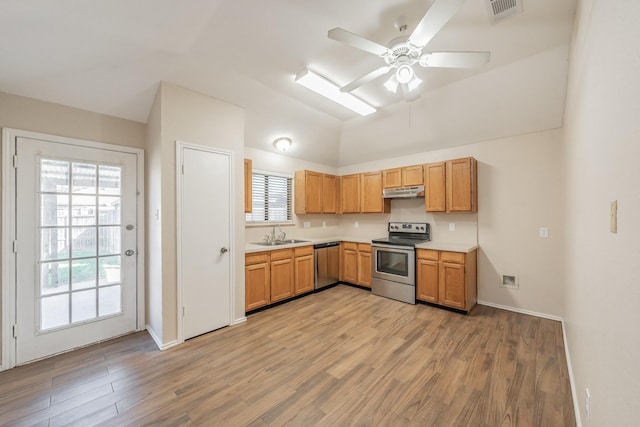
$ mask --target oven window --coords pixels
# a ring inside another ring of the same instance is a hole
[[[408,254],[404,253],[386,251],[378,249],[377,254],[377,258],[376,263],[378,272],[399,276],[408,277],[409,273],[408,269],[409,265],[408,258]]]

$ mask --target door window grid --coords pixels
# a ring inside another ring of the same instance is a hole
[[[49,159],[39,159],[40,229],[38,307],[41,331],[60,328],[122,314],[122,286],[120,273],[121,259],[121,195],[122,167],[118,166]]]

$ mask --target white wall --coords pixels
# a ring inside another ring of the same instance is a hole
[[[637,308],[640,297],[640,189],[640,169],[637,164],[640,157],[640,58],[638,47],[640,36],[640,3],[636,0],[621,0],[614,2],[593,0],[579,2],[572,48],[567,105],[565,116],[565,148],[564,159],[566,246],[564,251],[566,294],[565,323],[581,417],[584,426],[625,426],[638,425],[638,403],[640,399],[640,313]],[[618,200],[618,233],[610,233],[610,201]],[[587,420],[585,409],[585,390],[588,386],[591,392],[591,418]]]

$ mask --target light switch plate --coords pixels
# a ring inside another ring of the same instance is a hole
[[[455,223],[449,223],[449,231],[455,231]]]
[[[549,229],[546,227],[540,227],[539,232],[539,237],[542,238],[548,238],[549,236]]]
[[[310,228],[311,226],[310,222],[306,221],[304,222],[303,223],[303,228]]]

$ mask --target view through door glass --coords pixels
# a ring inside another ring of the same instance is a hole
[[[121,265],[121,193],[122,167],[48,159],[40,159],[40,296],[40,330],[63,327],[74,323],[94,320],[100,317],[115,315],[122,313],[120,269]]]

